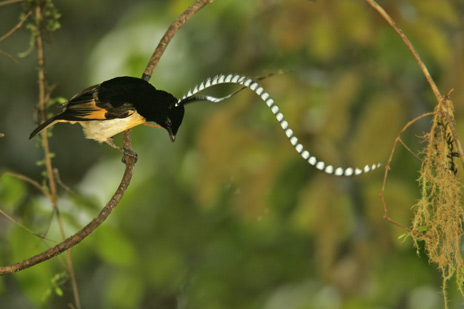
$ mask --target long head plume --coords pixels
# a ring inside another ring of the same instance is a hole
[[[346,168],[340,167],[336,168],[332,165],[328,165],[324,162],[311,155],[309,151],[305,150],[302,144],[298,143],[298,139],[290,128],[288,122],[284,119],[284,115],[280,112],[278,107],[268,93],[255,81],[247,77],[235,74],[219,75],[208,79],[195,87],[177,101],[176,105],[183,105],[198,101],[206,101],[214,103],[218,103],[231,97],[241,91],[248,88],[257,94],[263,100],[273,113],[294,149],[299,153],[301,157],[311,165],[324,172],[338,176],[350,176],[363,174],[378,168],[381,164],[366,165],[363,169],[350,167]],[[244,87],[226,96],[218,98],[211,96],[197,96],[196,94],[206,89],[221,84],[238,84]]]

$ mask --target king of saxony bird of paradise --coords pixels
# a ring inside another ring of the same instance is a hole
[[[220,75],[210,78],[196,86],[180,99],[165,91],[157,89],[148,82],[140,78],[123,76],[111,79],[85,89],[72,97],[64,106],[64,110],[41,124],[31,133],[29,138],[32,138],[43,130],[59,122],[78,123],[82,125],[86,138],[106,143],[115,149],[132,156],[136,156],[136,154],[114,144],[111,138],[115,135],[139,125],[154,122],[152,126],[164,129],[168,132],[170,139],[174,142],[184,117],[185,105],[198,101],[205,101],[216,103],[223,101],[231,97],[241,90],[246,88],[255,92],[271,111],[280,125],[288,139],[294,148],[306,162],[324,172],[338,176],[349,176],[363,174],[378,168],[380,164],[366,165],[363,169],[350,167],[346,168],[330,166],[309,153],[298,140],[273,99],[257,82],[249,78],[236,74]],[[201,91],[220,84],[236,84],[242,86],[240,90],[221,98],[205,95],[196,95]]]

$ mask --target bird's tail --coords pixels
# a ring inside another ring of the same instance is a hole
[[[57,122],[59,122],[59,118],[58,120],[57,117],[52,117],[40,125],[30,134],[29,139],[33,139],[32,138],[43,130],[53,125]]]
[[[303,145],[298,143],[298,139],[290,128],[288,122],[284,120],[284,115],[280,112],[278,107],[268,93],[256,82],[243,76],[235,74],[230,74],[228,75],[219,75],[213,78],[208,79],[197,86],[182,98],[178,100],[177,105],[188,104],[197,101],[206,101],[216,103],[223,101],[231,97],[244,88],[248,88],[257,94],[266,104],[270,109],[276,118],[291,144],[304,160],[318,169],[323,171],[329,174],[333,174],[337,176],[349,176],[362,174],[378,168],[381,164],[376,164],[366,165],[363,169],[350,167],[346,168],[340,167],[336,168],[332,165],[328,165],[324,162],[311,155],[309,151],[305,150]],[[244,87],[222,98],[218,98],[211,96],[196,96],[197,93],[207,88],[217,85],[226,83],[239,84]]]

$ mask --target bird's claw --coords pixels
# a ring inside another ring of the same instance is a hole
[[[135,152],[134,151],[123,148],[122,148],[124,155],[121,161],[122,163],[127,164],[126,158],[128,157],[132,157],[134,159],[134,163],[136,163],[138,160],[138,154]]]

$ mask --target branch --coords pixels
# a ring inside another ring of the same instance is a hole
[[[39,254],[32,257],[11,265],[0,267],[0,275],[10,274],[30,267],[45,261],[62,253],[71,248],[79,243],[90,234],[104,222],[118,204],[124,195],[130,183],[132,177],[135,164],[135,158],[124,154],[123,162],[127,165],[122,179],[115,193],[110,200],[96,217],[88,224],[77,233],[69,237],[62,242],[51,248]],[[169,42],[178,30],[190,17],[203,7],[215,0],[198,0],[180,15],[178,19],[171,25],[166,33],[163,37],[155,51],[142,77],[148,81],[151,77],[152,73]],[[131,138],[131,130],[123,132],[123,147],[128,150],[132,151]]]
[[[1,209],[0,210],[0,214],[1,214],[11,221],[19,226],[25,230],[33,235],[37,236],[42,239],[47,239],[45,240],[54,241],[52,240],[47,238],[42,235],[42,233],[37,233],[28,228],[24,225],[16,220],[11,216]]]
[[[18,64],[18,62],[13,56],[2,50],[0,50],[0,54],[5,56],[11,60],[16,64]]]
[[[39,100],[38,107],[38,111],[40,115],[41,122],[46,121],[46,105],[49,100],[51,93],[50,89],[46,90],[45,67],[45,58],[43,34],[44,29],[43,25],[46,21],[47,13],[44,7],[45,3],[38,2],[35,7],[35,21],[36,25],[35,42],[37,51],[38,71]],[[48,182],[50,190],[51,202],[56,213],[56,216],[60,232],[63,240],[66,240],[66,236],[62,219],[58,205],[58,200],[57,187],[53,171],[53,167],[47,131],[47,129],[45,129],[42,134],[42,144],[45,156],[45,165],[48,177]],[[81,308],[76,279],[73,266],[71,252],[67,251],[66,253],[67,267],[71,281],[76,307],[77,309]]]
[[[0,7],[3,6],[15,3],[22,2],[25,0],[8,0],[10,1],[6,1],[0,2]]]
[[[442,101],[442,97],[436,85],[427,68],[421,59],[419,55],[415,49],[412,44],[400,28],[396,24],[392,18],[386,13],[384,9],[373,0],[366,0],[390,25],[398,34],[411,52],[418,63],[432,90],[438,102]]]
[[[384,176],[383,183],[380,195],[384,209],[384,214],[383,218],[399,227],[412,233],[418,233],[418,232],[407,227],[395,221],[388,216],[387,211],[387,207],[385,199],[385,189],[389,170],[391,169],[391,164],[396,148],[398,142],[400,142],[416,159],[420,160],[410,149],[410,148],[405,145],[401,139],[401,135],[413,124],[419,120],[425,117],[430,116],[436,114],[433,112],[428,112],[417,117],[407,123],[402,129],[396,138],[394,142],[390,156],[385,167],[385,171]]]
[[[449,91],[449,92],[442,101],[443,102],[439,102],[440,106],[440,111],[443,117],[447,119],[448,125],[452,134],[458,151],[462,166],[464,167],[464,154],[461,143],[454,125],[454,117],[455,116],[451,117],[447,107],[445,107],[446,103],[451,99],[449,99],[451,92],[455,90],[453,89]]]
[[[2,176],[7,175],[14,177],[29,183],[35,187],[46,197],[51,201],[52,201],[52,198],[50,194],[36,181],[24,175],[16,173],[9,171],[5,171]]]
[[[4,35],[1,37],[0,38],[0,42],[4,40],[10,36],[17,30],[22,27],[22,26],[27,19],[31,16],[32,12],[33,11],[29,11],[23,18],[20,22]]]
[[[110,214],[119,203],[125,192],[131,180],[135,163],[134,157],[127,156],[125,157],[126,163],[126,168],[121,182],[113,196],[96,218],[95,218],[85,227],[75,234],[69,237],[62,242],[51,248],[39,254],[32,257],[11,265],[0,267],[0,275],[10,274],[30,267],[40,263],[60,254],[76,245],[103,223]],[[124,146],[130,148],[130,131],[126,131],[124,134]]]
[[[161,39],[150,60],[141,78],[149,82],[154,70],[157,65],[167,46],[173,37],[182,26],[198,11],[205,6],[215,1],[213,0],[198,0],[184,11],[170,26],[164,35]]]

